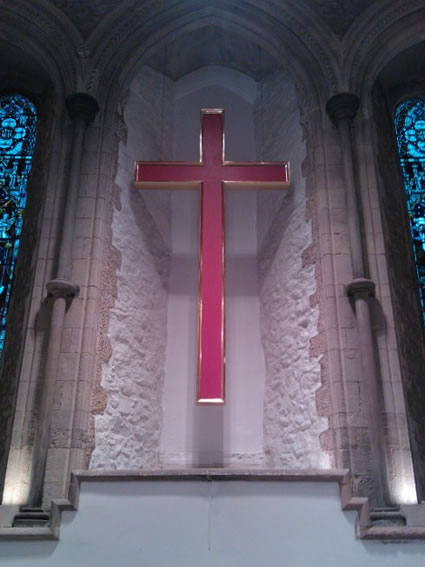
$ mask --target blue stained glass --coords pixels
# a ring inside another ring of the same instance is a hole
[[[23,220],[23,215],[26,203],[28,177],[31,169],[31,164],[36,138],[37,115],[35,105],[22,95],[0,96],[0,358],[3,350],[6,331],[6,323],[13,280],[14,269],[19,249]]]
[[[425,99],[413,98],[404,102],[397,107],[395,114],[395,127],[405,190],[407,198],[407,205],[410,223],[416,267],[419,284],[420,297],[425,325]]]

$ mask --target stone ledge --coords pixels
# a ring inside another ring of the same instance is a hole
[[[80,488],[82,482],[97,482],[192,481],[218,482],[241,481],[310,482],[337,482],[340,488],[342,511],[357,511],[356,536],[361,539],[385,541],[389,543],[412,540],[425,540],[425,526],[373,526],[371,521],[368,498],[352,496],[350,473],[347,469],[285,471],[274,469],[252,469],[248,470],[203,468],[195,469],[180,468],[182,469],[163,469],[132,471],[122,470],[102,471],[75,471],[71,476],[68,499],[61,499],[53,500],[51,509],[50,526],[42,528],[16,528],[10,527],[0,528],[0,540],[58,540],[60,536],[60,528],[62,511],[78,511]]]
[[[50,527],[35,528],[23,527],[8,527],[4,528],[0,528],[0,540],[15,541],[19,540],[24,541],[35,540],[39,541],[48,540],[56,540],[59,538]]]
[[[425,527],[394,526],[378,526],[374,527],[370,527],[359,536],[363,539],[370,540],[381,540],[381,541],[397,543],[409,540],[425,540]]]
[[[326,470],[314,469],[295,471],[284,471],[277,469],[252,468],[248,469],[228,468],[182,468],[172,469],[162,469],[134,471],[130,470],[92,471],[75,471],[74,474],[79,482],[142,481],[152,480],[161,481],[236,481],[242,480],[261,481],[339,482],[348,474],[348,470]]]

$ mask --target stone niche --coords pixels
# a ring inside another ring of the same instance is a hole
[[[312,242],[311,223],[306,220],[306,190],[300,167],[307,151],[302,136],[295,87],[285,71],[276,72],[258,82],[243,73],[223,67],[207,66],[174,81],[147,67],[141,67],[129,87],[124,106],[124,120],[128,131],[126,142],[120,142],[116,183],[120,189],[121,208],[113,213],[113,244],[121,254],[121,265],[117,275],[117,298],[110,313],[109,334],[113,355],[104,366],[102,385],[109,399],[104,413],[95,417],[95,446],[90,467],[128,469],[163,466],[277,466],[290,469],[329,467],[328,457],[320,448],[319,436],[327,427],[327,420],[318,416],[315,394],[320,385],[320,357],[311,357],[310,342],[318,330],[318,312],[309,299],[317,290],[315,267],[303,266],[302,255]],[[199,160],[200,111],[204,108],[224,108],[226,159],[238,161],[281,160],[290,161],[291,189],[284,191],[261,190],[257,191],[226,190],[225,202],[226,296],[226,404],[220,407],[196,406],[199,216],[199,191],[140,191],[133,188],[134,160]]]

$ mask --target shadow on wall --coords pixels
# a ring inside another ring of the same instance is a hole
[[[141,233],[145,245],[163,285],[164,289],[168,289],[168,285],[170,273],[171,259],[171,252],[170,248],[166,243],[152,215],[148,209],[145,199],[140,191],[130,190],[130,205],[134,215],[134,221]]]
[[[266,279],[289,225],[289,221],[295,209],[295,188],[292,184],[289,189],[283,194],[280,206],[271,223],[264,237],[257,254],[259,286],[261,288],[263,283]]]

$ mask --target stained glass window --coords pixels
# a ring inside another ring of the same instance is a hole
[[[404,102],[397,107],[395,114],[395,127],[402,171],[404,180],[404,186],[407,198],[407,205],[410,223],[416,267],[419,284],[420,298],[422,306],[422,311],[425,324],[425,99],[413,98]]]
[[[26,203],[27,185],[36,138],[37,113],[34,104],[22,95],[0,96],[0,359],[3,351],[6,329],[6,323],[15,266],[19,248],[23,221],[23,215]]]

